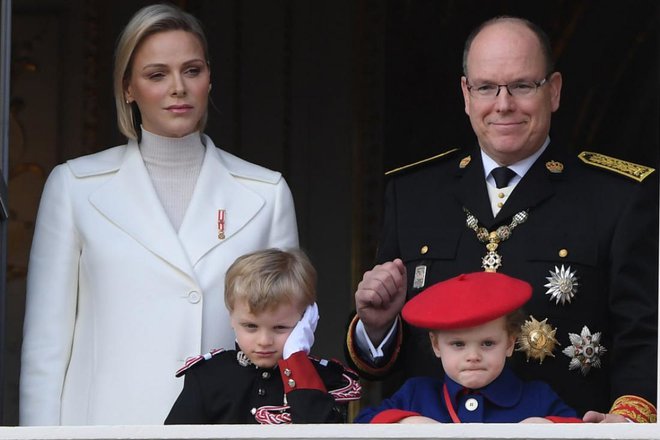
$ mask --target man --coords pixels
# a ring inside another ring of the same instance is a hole
[[[383,230],[375,268],[365,273],[355,294],[357,315],[350,325],[347,341],[348,357],[364,375],[380,378],[399,370],[405,377],[434,374],[438,366],[429,346],[426,331],[404,325],[397,317],[405,301],[430,284],[475,270],[498,271],[530,282],[535,290],[526,308],[529,316],[522,328],[512,366],[522,378],[546,380],[568,404],[579,411],[587,422],[655,421],[657,358],[657,252],[658,214],[657,173],[652,169],[586,151],[577,158],[549,140],[551,114],[559,108],[562,83],[561,74],[553,71],[550,44],[542,30],[526,20],[502,16],[481,24],[466,41],[461,84],[466,110],[481,148],[471,151],[451,151],[418,165],[396,171],[388,183]]]

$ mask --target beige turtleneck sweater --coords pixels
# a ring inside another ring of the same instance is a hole
[[[196,132],[180,138],[172,138],[160,136],[149,132],[142,127],[142,139],[140,145],[141,154],[160,201],[175,230],[179,230],[193,193],[201,168],[205,152],[205,148],[201,141],[200,133]]]

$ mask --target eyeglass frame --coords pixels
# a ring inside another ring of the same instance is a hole
[[[473,97],[479,99],[484,98],[488,99],[492,99],[498,97],[501,89],[503,86],[506,89],[509,96],[516,98],[521,97],[527,97],[534,96],[537,92],[539,88],[548,83],[548,79],[551,74],[549,74],[540,80],[536,81],[515,81],[511,83],[503,84],[499,84],[485,83],[478,86],[479,87],[486,85],[491,85],[497,87],[497,91],[495,95],[491,96],[487,95],[481,95],[477,93],[476,95],[472,94],[472,89],[477,85],[471,85],[468,78],[465,76],[466,86],[469,94]],[[514,95],[509,88],[511,86],[520,84],[533,84],[535,87],[533,92],[526,95]]]

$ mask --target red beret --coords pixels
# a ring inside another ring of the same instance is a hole
[[[519,308],[530,299],[532,290],[531,285],[521,280],[496,272],[477,272],[461,275],[432,285],[406,303],[402,311],[402,318],[410,324],[421,328],[443,330],[467,328],[483,324],[505,315]]]

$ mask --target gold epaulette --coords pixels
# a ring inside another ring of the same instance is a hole
[[[618,414],[625,417],[634,422],[641,423],[657,423],[657,411],[653,404],[640,397],[632,395],[625,395],[616,399],[611,408],[609,413]]]
[[[449,155],[454,152],[459,150],[459,148],[454,148],[439,154],[416,162],[399,167],[388,171],[384,174],[387,176],[400,172],[404,170],[407,170],[414,167],[434,161],[438,159]]]
[[[618,159],[598,153],[586,151],[583,151],[577,156],[586,164],[612,171],[635,180],[641,182],[656,170],[649,167]]]

